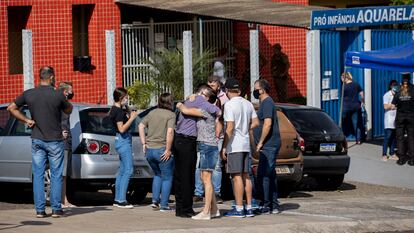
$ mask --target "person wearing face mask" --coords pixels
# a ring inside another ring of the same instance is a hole
[[[113,206],[121,208],[133,208],[133,206],[127,202],[126,195],[130,178],[133,173],[132,137],[129,131],[132,124],[138,115],[137,111],[130,111],[127,104],[128,102],[128,95],[126,89],[119,87],[114,90],[113,95],[114,103],[109,112],[109,116],[113,124],[113,126],[116,132],[115,141],[115,147],[120,159],[120,165],[116,179],[115,186],[115,197]]]
[[[199,179],[201,179],[204,185],[205,195],[205,205],[203,211],[197,215],[192,217],[192,219],[199,220],[208,220],[214,217],[219,217],[220,213],[218,209],[212,180],[213,172],[217,165],[219,154],[218,145],[218,141],[222,127],[219,118],[221,115],[221,111],[213,113],[210,113],[202,109],[185,107],[182,103],[178,103],[177,107],[183,114],[198,117],[197,126],[197,137],[199,156],[199,160],[197,170],[200,170]],[[211,105],[216,104],[216,92],[211,88],[207,88],[201,93]]]
[[[396,160],[399,158],[395,154],[396,143],[395,130],[395,124],[396,110],[391,109],[392,105],[391,104],[393,99],[395,95],[398,91],[398,84],[396,80],[390,80],[388,92],[385,93],[383,97],[383,103],[385,112],[384,115],[384,137],[382,155],[382,161],[386,161],[389,159]],[[388,158],[387,151],[389,147],[389,156]]]
[[[52,217],[56,218],[64,216],[61,204],[62,177],[64,150],[64,138],[62,134],[61,122],[62,112],[69,115],[72,111],[72,104],[69,103],[66,97],[61,91],[55,90],[54,86],[55,82],[55,73],[53,68],[49,66],[45,66],[40,69],[40,84],[38,87],[31,89],[25,91],[10,104],[7,109],[15,118],[25,123],[28,127],[32,128],[32,164],[34,201],[36,213],[36,217],[43,218],[48,216],[45,211],[46,203],[44,188],[44,177],[47,160],[49,163],[51,178],[51,185],[50,202],[52,210]],[[32,119],[21,113],[19,109],[27,104]]]
[[[398,165],[403,165],[408,162],[409,166],[414,166],[414,88],[412,84],[410,84],[410,75],[411,74],[407,73],[403,75],[403,80],[400,89],[394,97],[392,103],[391,109],[397,109],[396,120],[395,119],[396,129],[397,147]],[[407,137],[405,141],[405,133]]]
[[[278,199],[276,174],[275,170],[276,166],[276,159],[281,145],[279,128],[276,114],[275,103],[269,94],[270,86],[267,80],[263,79],[260,79],[255,82],[253,96],[261,102],[257,114],[260,122],[258,127],[253,132],[254,141],[252,143],[254,150],[254,156],[259,158],[258,173],[258,182],[259,192],[261,195],[261,200],[260,207],[258,211],[261,214],[270,214],[268,213],[276,214],[280,213],[280,209]]]
[[[77,207],[70,203],[67,198],[66,193],[67,177],[69,174],[71,168],[72,148],[72,136],[70,130],[70,115],[63,112],[62,113],[61,123],[62,127],[62,134],[65,140],[65,147],[63,163],[63,170],[62,174],[63,178],[62,189],[62,208]],[[67,100],[71,100],[74,96],[73,90],[73,86],[71,82],[61,81],[58,88],[66,96]]]

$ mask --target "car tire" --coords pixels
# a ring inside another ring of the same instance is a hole
[[[126,197],[127,197],[128,202],[129,202],[132,204],[138,204],[145,200],[146,196],[147,196],[148,192],[145,188],[141,188],[136,186],[130,185],[128,189]]]
[[[47,203],[50,203],[51,184],[51,172],[49,167],[47,167],[45,171],[44,178],[44,184],[45,198]]]
[[[339,188],[342,184],[344,179],[344,174],[340,174],[342,175],[335,175],[325,176],[315,177],[316,181],[318,185],[321,189],[331,190],[335,190]]]

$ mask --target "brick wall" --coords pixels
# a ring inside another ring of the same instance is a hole
[[[289,57],[291,65],[290,72],[291,78],[288,83],[288,98],[299,96],[306,96],[306,33],[307,29],[273,26],[261,25],[260,28],[259,45],[260,53],[267,59],[267,64],[261,71],[261,76],[270,82],[271,86],[274,87],[274,83],[270,74],[270,68],[272,52],[272,46],[277,43],[281,44],[283,52],[287,54]],[[249,29],[246,23],[235,23],[235,44],[240,47],[249,48]],[[237,63],[238,79],[245,67],[245,56],[241,54],[237,54]],[[308,5],[308,0],[273,0],[276,2],[283,2],[297,4]],[[277,99],[277,95],[275,90],[273,87],[271,94],[273,98]]]
[[[116,63],[117,85],[122,85],[121,56],[120,19],[120,12],[113,0],[9,0],[1,0],[0,6],[0,103],[10,102],[23,91],[23,75],[19,74],[9,75],[8,52],[8,21],[7,6],[32,6],[26,29],[31,29],[33,33],[33,60],[35,85],[38,85],[38,71],[41,66],[48,65],[55,67],[57,83],[64,80],[72,81],[74,85],[75,98],[74,102],[83,102],[96,103],[101,99],[106,103],[106,71],[105,48],[105,30],[114,30],[116,34]],[[92,58],[92,64],[95,68],[92,72],[82,73],[78,71],[73,71],[72,23],[72,4],[94,4],[95,6],[89,25],[89,54]]]

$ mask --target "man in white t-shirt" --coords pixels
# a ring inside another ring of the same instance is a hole
[[[248,174],[249,168],[249,153],[251,149],[250,140],[250,131],[257,127],[259,123],[256,113],[252,104],[248,101],[240,96],[241,93],[238,81],[234,79],[227,80],[225,85],[226,93],[230,100],[224,105],[224,120],[226,123],[226,128],[221,153],[222,160],[227,160],[227,173],[231,174],[233,181],[233,187],[236,203],[236,207],[231,211],[224,215],[228,217],[237,217],[241,218],[254,216],[251,205],[252,195],[252,184]],[[246,212],[244,211],[243,204],[243,195],[245,191],[246,197]]]
[[[384,108],[385,112],[384,117],[384,138],[383,145],[382,160],[387,162],[388,158],[387,151],[389,147],[389,153],[390,159],[394,160],[398,160],[398,157],[395,155],[396,141],[395,120],[396,116],[396,110],[391,109],[392,105],[392,101],[396,92],[398,91],[398,84],[396,80],[391,80],[389,86],[389,91],[384,94],[383,99]]]

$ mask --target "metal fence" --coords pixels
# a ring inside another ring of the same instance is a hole
[[[122,49],[122,66],[123,86],[127,87],[132,85],[138,80],[144,83],[150,82],[149,77],[145,75],[145,70],[150,69],[150,65],[146,62],[150,59],[155,59],[154,53],[161,49],[178,49],[182,50],[182,40],[183,32],[188,30],[193,32],[193,45],[195,50],[202,52],[207,50],[217,55],[219,51],[223,49],[227,51],[224,61],[226,69],[226,77],[234,77],[234,71],[235,61],[233,49],[233,26],[231,21],[221,20],[213,20],[195,21],[169,22],[141,24],[127,24],[121,25]]]

